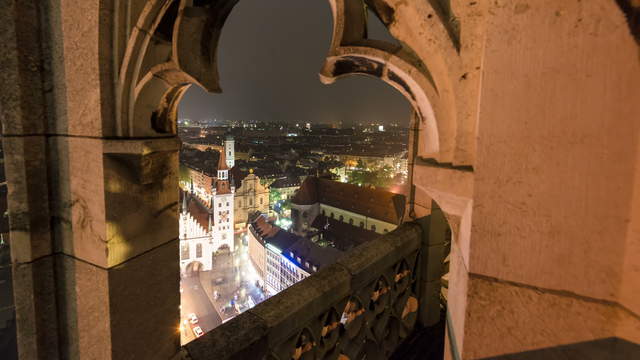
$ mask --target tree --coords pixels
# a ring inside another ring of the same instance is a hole
[[[180,164],[179,167],[179,181],[189,183],[190,181],[190,176],[188,167],[182,164]]]
[[[389,166],[385,166],[377,170],[372,170],[368,171],[364,168],[359,165],[358,169],[351,171],[348,176],[348,182],[352,184],[363,185],[373,185],[377,187],[387,187],[391,184],[393,177],[393,169]]]
[[[280,190],[271,188],[273,189],[270,189],[270,197],[269,201],[272,206],[276,202],[282,199],[282,194]]]

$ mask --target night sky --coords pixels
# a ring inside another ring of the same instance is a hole
[[[195,120],[211,118],[247,121],[275,121],[323,123],[337,122],[342,120],[344,124],[373,122],[409,124],[410,106],[403,96],[381,80],[362,76],[352,76],[340,79],[331,85],[324,85],[319,81],[318,74],[330,43],[332,27],[332,18],[327,0],[242,0],[236,6],[227,20],[223,30],[218,51],[222,94],[209,94],[197,86],[192,86],[185,95],[180,106],[180,117]],[[370,21],[369,28],[370,37],[389,41],[390,37],[382,24],[377,19]]]

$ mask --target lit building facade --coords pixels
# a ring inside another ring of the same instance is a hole
[[[220,158],[214,187],[212,189],[212,205],[214,217],[213,232],[213,241],[216,248],[227,246],[232,251],[234,251],[234,199],[235,187],[229,178],[229,169],[225,157],[226,153],[222,152]]]
[[[234,196],[235,188],[229,177],[225,153],[221,152],[215,177],[190,168],[190,183],[182,185],[182,206],[179,220],[180,242],[180,268],[182,274],[187,274],[193,271],[207,271],[212,269],[212,258],[215,252],[222,248],[228,248],[230,252],[234,250],[234,229],[233,225],[234,211]]]
[[[291,198],[300,187],[300,181],[297,177],[295,178],[281,178],[276,180],[270,184],[270,191],[274,193],[277,192],[281,200],[287,200]]]
[[[211,225],[213,216],[207,207],[201,203],[192,195],[186,192],[181,192],[182,200],[182,206],[179,221],[180,236],[179,240],[180,244],[180,266],[181,274],[186,274],[190,272],[203,271],[208,271],[212,269],[212,256],[216,249],[212,240]]]
[[[322,216],[353,226],[372,231],[379,234],[384,234],[394,229],[401,223],[404,212],[405,202],[405,195],[395,194],[384,190],[348,184],[317,177],[308,177],[292,199],[291,210],[291,215],[293,223],[293,231],[300,235],[304,235],[313,230],[312,225],[318,216]]]
[[[253,173],[253,169],[242,181],[240,186],[235,193],[235,209],[234,207],[235,218],[234,223],[237,228],[244,228],[248,217],[251,212],[258,211],[262,213],[267,213],[269,209],[269,187],[265,186],[261,184],[261,179]]]
[[[269,295],[274,295],[301,280],[316,272],[322,267],[336,261],[342,252],[336,248],[319,246],[312,238],[300,236],[282,229],[268,222],[265,215],[255,211],[249,217],[248,221],[249,255],[253,264],[263,279]]]
[[[233,137],[229,135],[225,137],[224,144],[224,149],[227,167],[231,170],[235,165],[235,142]]]

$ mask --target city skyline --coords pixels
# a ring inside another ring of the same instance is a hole
[[[290,0],[282,0],[267,2],[249,0],[238,3],[228,19],[221,37],[218,55],[222,94],[209,94],[197,86],[192,86],[181,101],[179,112],[180,118],[189,118],[197,121],[206,119],[271,121],[325,123],[336,123],[341,121],[346,125],[361,122],[371,122],[408,124],[411,111],[410,105],[401,94],[380,80],[362,76],[347,77],[329,85],[320,84],[318,74],[330,45],[332,20],[329,6],[325,1],[307,2],[302,3]],[[371,38],[395,42],[378,19],[370,13],[369,33]],[[255,40],[267,32],[270,38],[259,41]],[[300,14],[316,14],[312,17],[305,17]],[[289,31],[293,28],[301,31]]]

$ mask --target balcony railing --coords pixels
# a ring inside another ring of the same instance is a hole
[[[184,346],[179,357],[192,360],[219,359],[386,359],[417,325],[430,326],[439,321],[440,311],[439,293],[444,251],[444,234],[440,226],[434,225],[432,215],[411,223],[402,224],[396,230],[351,250],[334,264],[299,282]]]

